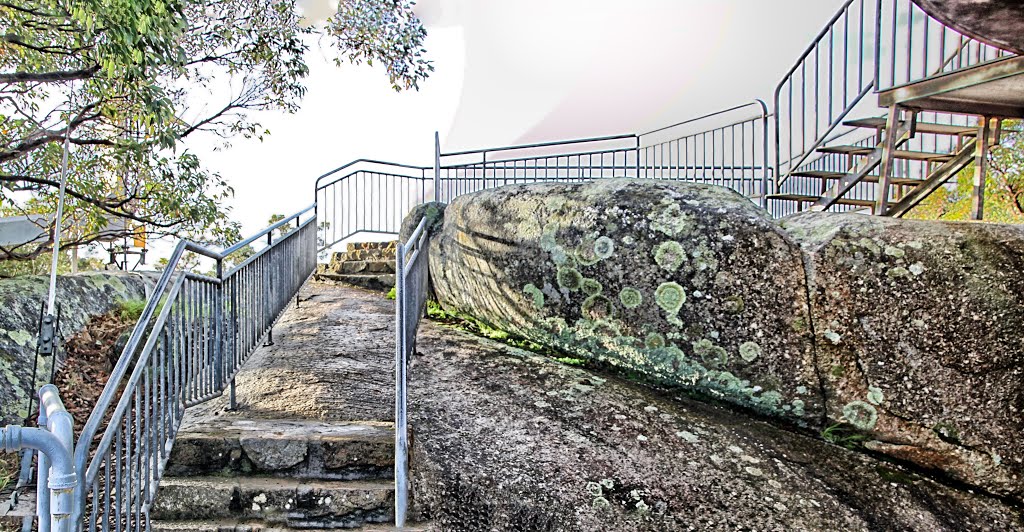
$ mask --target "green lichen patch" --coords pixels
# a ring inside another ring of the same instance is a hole
[[[884,400],[884,395],[881,389],[873,386],[869,386],[868,389],[867,398],[868,402],[874,405],[880,405]]]
[[[581,307],[582,314],[592,320],[596,320],[607,319],[613,317],[613,308],[611,300],[605,296],[595,295],[587,298],[583,303]]]
[[[663,283],[656,289],[655,294],[656,304],[671,316],[675,316],[681,309],[686,300],[685,290],[678,283],[672,282]]]
[[[739,345],[739,354],[741,359],[748,363],[752,362],[761,355],[761,349],[758,343],[749,341]]]
[[[524,286],[523,291],[525,294],[531,297],[533,307],[539,310],[544,307],[545,296],[541,290],[531,283]]]
[[[855,427],[862,430],[870,430],[874,428],[878,419],[877,411],[874,406],[863,401],[852,401],[843,407],[843,416],[846,421]]]
[[[614,252],[615,247],[613,242],[608,236],[602,236],[595,240],[593,247],[594,256],[600,259],[605,259],[610,257]]]
[[[573,292],[577,291],[581,288],[583,277],[577,269],[573,268],[566,268],[565,267],[557,269],[556,280],[559,287]]]
[[[651,229],[665,234],[671,237],[684,236],[689,235],[693,230],[695,226],[692,215],[683,212],[678,203],[671,202],[667,206],[648,215]]]
[[[661,348],[666,346],[666,341],[664,336],[658,333],[651,332],[647,335],[645,339],[644,343],[646,347],[652,349],[656,349]]]
[[[582,291],[588,296],[592,296],[601,294],[603,288],[600,282],[595,279],[589,278],[584,278],[581,284]]]
[[[730,314],[738,314],[742,312],[744,308],[744,302],[742,297],[738,295],[734,295],[727,298],[723,304],[723,310]]]
[[[697,341],[692,344],[694,354],[698,356],[708,367],[725,367],[728,363],[728,352],[723,348],[714,344],[711,340],[705,338]]]
[[[637,308],[642,304],[643,300],[642,294],[636,288],[626,287],[621,290],[619,294],[619,299],[623,306],[629,309]]]
[[[666,271],[675,273],[686,259],[686,254],[681,244],[675,241],[665,241],[654,248],[654,259],[657,265]]]

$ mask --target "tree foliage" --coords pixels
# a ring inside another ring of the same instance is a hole
[[[94,241],[106,231],[123,231],[144,223],[153,239],[168,235],[203,237],[208,241],[222,241],[238,232],[230,223],[223,203],[233,192],[222,178],[204,168],[197,156],[180,148],[181,140],[204,132],[221,138],[260,137],[265,133],[250,112],[275,109],[295,112],[305,91],[307,41],[319,34],[321,46],[340,61],[383,65],[395,90],[414,88],[433,70],[422,46],[426,34],[407,0],[343,0],[336,15],[315,26],[304,21],[295,0],[268,2],[251,0],[0,0],[0,215],[54,212],[64,141],[70,142],[67,215],[63,222],[71,246]],[[0,251],[0,255],[28,258],[47,251],[52,243],[36,244]],[[128,221],[111,229],[110,220]]]
[[[986,177],[984,205],[984,217],[986,221],[1005,223],[1024,223],[1024,133],[1020,121],[1004,121],[1002,129],[1004,133],[998,145],[993,146],[989,153]],[[973,187],[976,165],[972,162],[956,176],[956,180],[945,187],[939,188],[908,214],[908,218],[924,219],[969,220],[973,198]]]

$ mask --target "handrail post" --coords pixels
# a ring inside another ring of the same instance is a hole
[[[223,280],[223,258],[218,257],[216,261],[216,276],[221,282],[216,285],[216,298],[214,306],[214,312],[215,326],[214,333],[215,351],[214,355],[215,371],[215,377],[218,390],[223,390],[224,386],[224,342],[225,336],[223,332],[224,324],[224,305],[223,301],[224,297]]]
[[[440,196],[440,161],[441,153],[439,139],[439,132],[435,130],[434,141],[434,196],[433,201],[441,201]]]
[[[260,303],[266,310],[268,298],[272,298],[273,290],[273,276],[271,270],[267,270],[265,274],[267,277],[267,292],[266,297],[261,300]],[[264,347],[274,346],[273,333],[273,322],[271,319],[269,327],[267,339],[264,345]],[[267,243],[268,247],[272,245],[273,241],[273,230],[267,234]]]
[[[406,330],[405,299],[407,295],[405,283],[405,246],[399,241],[396,250],[396,296],[395,301],[396,317],[395,416],[394,432],[395,444],[394,476],[395,482],[395,526],[401,528],[405,526],[407,503],[408,482],[407,475],[407,439],[405,421],[406,417],[404,395],[406,391]]]

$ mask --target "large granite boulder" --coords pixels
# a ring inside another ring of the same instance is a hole
[[[0,280],[0,375],[4,384],[0,388],[0,424],[17,423],[25,417],[28,397],[49,377],[52,358],[39,357],[37,374],[43,379],[33,384],[32,373],[38,334],[38,323],[41,307],[45,302],[49,286],[49,276],[23,276]],[[66,340],[83,328],[90,318],[114,310],[122,300],[145,300],[154,283],[151,277],[133,273],[88,273],[57,277],[57,301],[61,308],[59,337]]]
[[[460,196],[447,207],[441,232],[432,239],[430,254],[431,279],[441,306],[468,314],[495,327],[580,357],[595,359],[653,379],[808,426],[819,426],[825,409],[814,361],[804,272],[799,246],[761,209],[742,196],[723,188],[690,183],[612,179],[582,184],[543,184],[511,186]]]
[[[802,244],[805,251],[818,365],[823,381],[829,419],[847,423],[872,438],[867,448],[929,468],[1000,495],[1024,499],[1024,339],[1024,227],[990,224],[911,221],[848,214],[808,213],[785,219],[782,225]]]
[[[415,206],[410,213],[405,216],[401,225],[398,241],[404,244],[408,244],[408,240],[416,229],[423,218],[427,218],[427,222],[426,229],[429,235],[436,234],[441,228],[443,224],[445,210],[447,206],[447,203],[432,201]]]

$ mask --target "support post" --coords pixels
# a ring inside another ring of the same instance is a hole
[[[268,291],[267,297],[272,299],[274,294],[273,285],[274,281],[273,270],[269,270],[267,277],[267,285]],[[271,322],[269,327],[267,339],[264,345],[264,347],[274,346],[273,335],[273,322]],[[271,246],[273,242],[273,233],[272,231],[267,234],[267,247]],[[260,303],[266,307],[267,305],[267,301],[266,298]]]
[[[873,213],[883,213],[887,211],[890,180],[894,164],[894,153],[897,146],[898,138],[900,108],[896,105],[891,105],[887,117],[886,128],[879,170],[879,178],[876,193],[876,202]]]
[[[433,201],[441,201],[440,194],[440,153],[439,132],[435,131],[434,144],[435,144],[434,157],[434,194]]]
[[[224,346],[225,336],[223,331],[225,322],[224,309],[223,258],[216,259],[216,277],[221,281],[216,287],[216,299],[214,305],[214,318],[215,322],[214,337],[215,346],[214,359],[215,366],[214,371],[218,390],[223,390],[224,382]]]
[[[979,144],[976,152],[975,171],[972,193],[971,220],[982,220],[984,215],[984,198],[988,163],[987,159],[992,132],[991,127],[991,117],[982,117],[983,123],[979,129]]]

